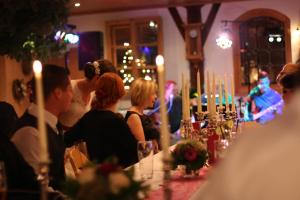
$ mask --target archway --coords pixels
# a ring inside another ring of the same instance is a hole
[[[252,62],[253,54],[251,57],[251,53],[255,52],[257,59],[255,63],[258,69],[262,67],[262,63],[270,70],[273,65],[272,63],[266,64],[266,62],[270,62],[268,60],[258,64],[259,57],[263,57],[263,54],[273,54],[272,52],[274,45],[280,49],[280,45],[275,43],[265,44],[268,47],[259,52],[256,51],[261,49],[257,48],[250,47],[253,49],[247,49],[247,45],[250,45],[245,43],[245,38],[241,37],[241,31],[245,31],[245,24],[262,23],[267,23],[261,26],[265,30],[256,33],[266,32],[273,29],[272,24],[277,24],[282,27],[281,33],[279,27],[277,35],[282,35],[282,56],[285,63],[291,62],[291,47],[290,24],[290,20],[288,17],[277,11],[269,9],[255,9],[246,12],[236,19],[233,24],[233,40],[235,41],[233,44],[234,75],[235,79],[236,90],[239,95],[246,95],[250,87],[252,87],[250,77],[249,75],[249,79],[245,78],[245,70],[251,70],[245,68],[245,62],[242,58],[243,55],[250,55],[248,62]],[[273,80],[279,65],[283,64],[278,61],[277,66],[274,67],[274,71],[272,75]],[[267,35],[263,35],[267,41],[269,34]],[[251,63],[247,63],[249,68]],[[270,52],[267,52],[269,48]],[[275,83],[273,87],[276,87]],[[270,26],[267,24],[271,24]]]

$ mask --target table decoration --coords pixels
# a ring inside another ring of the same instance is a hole
[[[197,74],[197,95],[198,93],[197,102],[197,112],[200,113],[202,112],[202,100],[201,96],[202,98],[201,89],[201,85],[200,76],[200,72],[198,69]]]
[[[202,142],[195,140],[183,140],[177,144],[175,148],[171,153],[171,154],[173,158],[173,169],[175,169],[179,166],[184,166],[185,174],[188,175],[193,175],[191,176],[197,175],[197,171],[204,166],[207,160],[208,156],[205,146]]]
[[[69,178],[67,180],[64,184],[63,192],[72,200],[114,200],[116,199],[121,200],[137,200],[146,198],[148,194],[150,188],[144,181],[136,180],[134,178],[134,168],[129,168],[128,170],[124,170],[119,166],[117,165],[117,161],[115,158],[111,158],[101,164],[90,163],[83,168],[77,179]]]
[[[192,123],[190,119],[185,119],[187,120],[181,120],[180,132],[181,138],[186,139],[192,139],[194,135],[193,131],[194,133],[194,131]]]
[[[156,58],[156,62],[158,74],[159,86],[159,99],[161,103],[160,115],[161,117],[162,124],[160,128],[161,136],[161,141],[163,154],[164,170],[164,196],[165,200],[170,200],[171,198],[171,191],[169,187],[170,173],[170,156],[169,152],[170,140],[170,132],[168,126],[169,122],[168,121],[168,116],[165,102],[165,74],[164,63],[164,59],[162,55],[158,55]]]
[[[40,148],[39,161],[39,165],[38,174],[37,178],[41,185],[41,199],[43,200],[47,200],[47,189],[49,181],[48,172],[49,172],[49,168],[48,166],[50,162],[49,158],[48,147],[47,136],[45,120],[44,105],[43,85],[42,84],[42,65],[40,61],[36,59],[33,63],[33,68],[35,80],[36,90],[36,100],[38,112],[38,122],[39,140]]]

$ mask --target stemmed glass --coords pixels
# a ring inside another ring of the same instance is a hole
[[[153,175],[153,145],[152,141],[139,141],[137,145],[137,150],[139,162],[140,172],[142,179],[151,179]]]

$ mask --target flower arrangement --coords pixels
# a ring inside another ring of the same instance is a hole
[[[203,146],[205,145],[199,141],[195,140],[184,140],[177,144],[175,148],[171,153],[171,154],[173,158],[173,166],[174,170],[178,165],[183,165],[186,167],[186,171],[189,172],[195,170],[197,170],[204,166],[208,157],[207,149]]]
[[[88,166],[84,167],[77,179],[73,179],[69,178],[64,185],[64,192],[70,199],[75,200],[113,200],[117,199],[122,200],[136,200],[145,198],[150,187],[142,181],[137,181],[133,179],[134,173],[134,168],[125,171],[121,167],[116,164],[117,163],[114,159],[103,162],[103,163],[99,165],[89,164]]]

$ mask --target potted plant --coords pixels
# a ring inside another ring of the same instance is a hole
[[[37,58],[43,60],[56,55],[60,54],[65,47],[63,43],[54,40],[54,35],[56,31],[64,27],[65,23],[66,23],[69,11],[67,7],[69,0],[21,0],[2,0],[0,3],[0,55],[7,55],[11,58],[15,59],[18,61],[30,62],[32,59]]]

